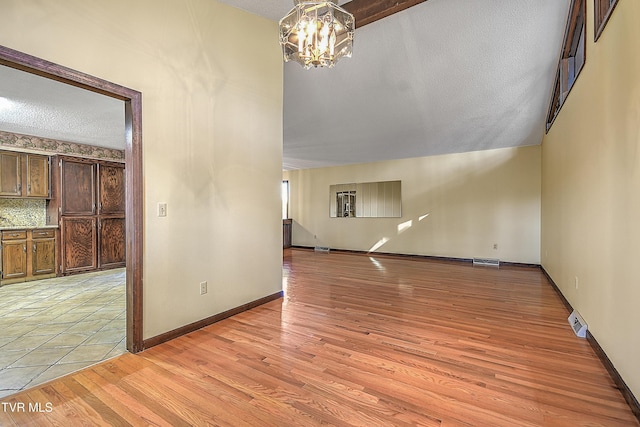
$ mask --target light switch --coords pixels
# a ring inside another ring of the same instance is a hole
[[[163,203],[158,203],[158,217],[166,217],[167,215],[167,203],[161,202]]]

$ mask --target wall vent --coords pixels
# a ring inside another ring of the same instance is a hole
[[[315,246],[314,251],[316,252],[329,253],[330,249],[329,247],[319,246]]]
[[[578,312],[574,310],[568,318],[568,322],[577,336],[582,338],[586,338],[586,334],[588,327],[584,319],[580,316]]]
[[[473,265],[476,266],[486,266],[495,267],[499,268],[500,263],[500,259],[480,258],[473,258]]]

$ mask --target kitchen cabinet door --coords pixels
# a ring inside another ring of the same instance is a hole
[[[49,165],[49,157],[47,156],[26,154],[26,196],[36,198],[48,198],[50,194]]]
[[[14,152],[0,152],[0,196],[11,197],[22,197],[21,180],[21,157],[20,153]]]
[[[56,273],[56,260],[55,253],[56,247],[55,230],[51,229],[37,229],[32,231],[32,239],[31,243],[32,247],[31,262],[32,272],[30,273],[34,276]]]
[[[125,215],[125,172],[124,165],[119,165],[100,163],[98,166],[98,180],[99,214],[105,215]]]
[[[95,193],[95,172],[96,164],[93,163],[63,159],[61,162],[61,198],[60,215],[94,215],[96,206]]]
[[[2,280],[21,278],[27,276],[27,255],[26,240],[14,240],[10,241],[2,241]]]
[[[125,253],[126,243],[125,222],[125,218],[101,218],[99,225],[99,268],[112,268],[125,266]]]
[[[63,274],[81,271],[97,269],[97,220],[95,216],[93,217],[64,217],[61,222],[61,265]]]

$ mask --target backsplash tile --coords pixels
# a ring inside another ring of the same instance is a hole
[[[40,227],[46,225],[46,200],[38,199],[0,199],[0,227],[18,226],[31,227]]]

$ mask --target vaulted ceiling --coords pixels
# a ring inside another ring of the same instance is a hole
[[[544,131],[545,119],[569,6],[569,0],[355,0],[338,2],[355,13],[357,23],[353,57],[344,59],[333,69],[303,69],[296,63],[284,63],[283,170],[378,161],[401,158],[540,144]],[[1,114],[2,130],[104,146],[123,144],[112,132],[122,135],[123,119],[112,112],[123,107],[100,95],[90,94],[91,99],[76,99],[88,94],[75,93],[68,96],[58,82],[33,80],[26,75],[15,81],[7,78],[14,71],[0,66],[0,95],[21,96],[23,119]],[[219,0],[276,22],[293,7],[293,0]],[[34,129],[29,111],[48,110],[47,135]],[[77,111],[76,121],[71,122],[61,114],[73,110],[77,104],[86,106]]]
[[[569,7],[569,0],[429,0],[356,29],[353,57],[344,59],[332,69],[303,69],[296,63],[284,63],[284,169],[306,168],[508,147],[540,144],[544,131],[546,114]],[[292,0],[220,0],[226,3],[276,21],[294,6]],[[358,5],[380,3],[391,5],[404,2],[379,0],[357,1]]]

